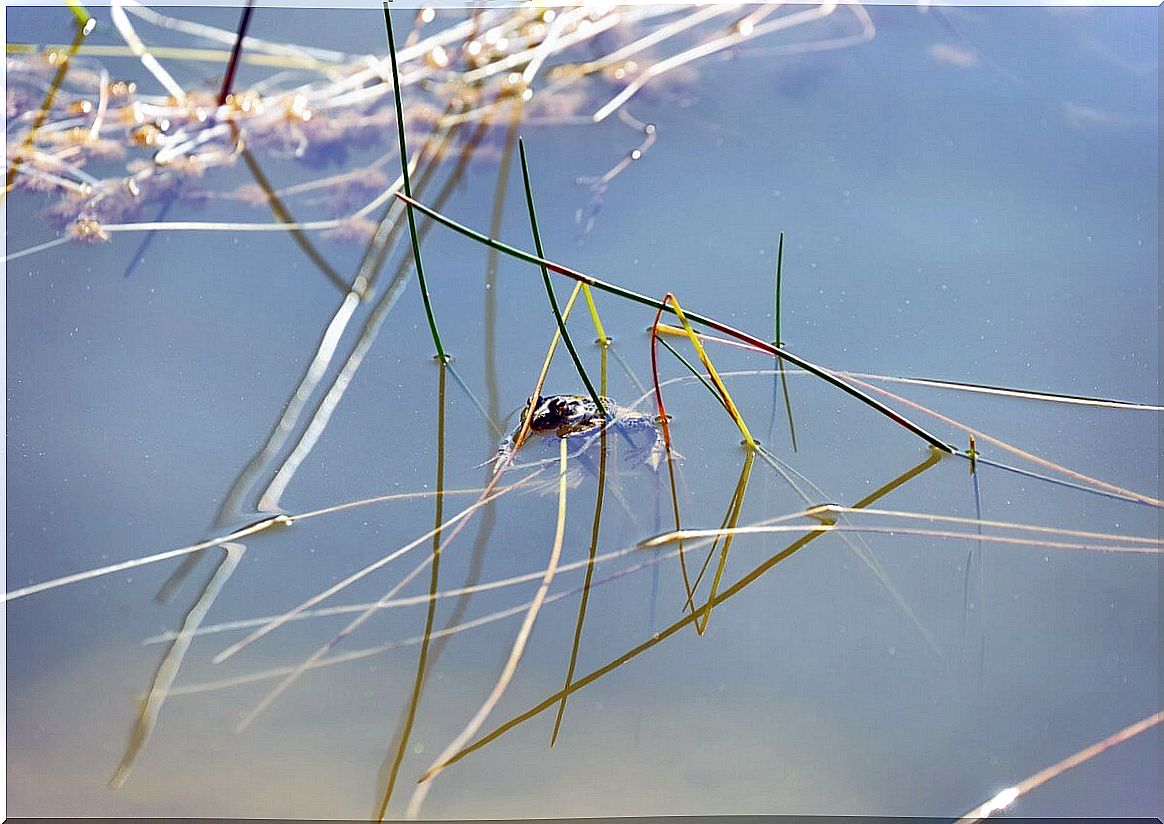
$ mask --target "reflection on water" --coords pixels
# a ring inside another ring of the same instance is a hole
[[[239,10],[193,9],[174,19],[135,7],[106,9],[66,64],[71,16],[61,8],[9,10],[8,379],[8,804],[12,815],[291,817],[520,817],[722,813],[957,815],[1015,786],[1022,815],[1158,814],[1155,727],[1027,794],[1021,780],[1159,710],[1159,511],[1156,52],[1147,11],[773,6],[396,12],[413,194],[446,218],[601,279],[586,289],[550,273],[586,383],[560,339],[537,267],[416,214],[434,317],[452,362],[436,363],[395,175],[401,170],[381,16],[365,11],[253,12],[233,81],[224,83]],[[613,398],[614,424],[563,414],[493,471],[503,438],[520,442],[528,397]],[[610,293],[606,282],[718,323],[650,327],[655,310]],[[532,235],[516,147],[528,149],[540,236]],[[787,359],[756,351],[735,330],[786,341]],[[660,461],[623,461],[657,432],[668,442]],[[834,381],[892,411],[890,416],[819,379],[818,363]]]

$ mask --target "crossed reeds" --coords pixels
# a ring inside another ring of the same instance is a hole
[[[513,676],[541,607],[555,597],[548,592],[559,566],[567,504],[565,476],[568,458],[566,440],[561,440],[558,464],[558,520],[548,566],[538,573],[540,584],[535,598],[524,607],[524,621],[496,687],[471,721],[420,778],[424,785],[443,770],[528,719],[554,706],[558,707],[551,743],[557,740],[569,696],[689,625],[701,634],[707,629],[713,608],[748,586],[775,566],[821,535],[832,532],[843,535],[847,532],[877,531],[869,527],[854,528],[847,520],[850,515],[876,513],[869,508],[875,502],[936,464],[942,454],[952,454],[967,458],[973,471],[979,462],[1008,469],[1016,469],[982,458],[975,444],[974,435],[1001,448],[1016,449],[980,433],[971,432],[971,448],[963,453],[868,394],[873,391],[928,414],[935,413],[866,382],[856,376],[820,367],[786,350],[781,335],[781,301],[783,250],[782,233],[777,259],[774,339],[770,344],[709,317],[684,310],[676,296],[670,293],[657,300],[554,263],[545,256],[538,228],[531,181],[524,143],[519,140],[518,147],[527,206],[535,249],[534,253],[522,251],[453,221],[434,209],[419,202],[413,195],[404,123],[404,113],[390,14],[386,4],[385,11],[398,128],[403,192],[396,194],[407,220],[412,249],[412,259],[438,361],[438,393],[435,513],[434,528],[407,548],[431,541],[432,550],[428,559],[378,601],[362,608],[357,619],[303,664],[282,674],[280,684],[246,720],[250,720],[305,671],[328,663],[327,653],[375,611],[390,606],[401,589],[427,566],[430,570],[426,615],[415,677],[409,703],[398,729],[378,816],[385,817],[423,692],[425,676],[432,666],[428,653],[434,637],[435,606],[439,595],[439,565],[442,552],[476,512],[482,511],[499,496],[526,483],[532,474],[508,486],[500,486],[500,480],[507,467],[501,467],[483,489],[458,492],[478,495],[476,503],[449,519],[443,517],[444,496],[454,493],[444,489],[446,376],[451,373],[450,357],[440,337],[434,308],[425,276],[421,254],[422,230],[418,229],[415,212],[420,212],[431,222],[440,223],[488,247],[492,253],[500,253],[539,266],[556,330],[533,394],[539,396],[558,340],[564,343],[583,383],[597,406],[605,412],[601,399],[606,393],[607,338],[597,311],[592,289],[655,308],[656,314],[651,330],[652,377],[659,423],[664,435],[675,523],[673,531],[643,543],[641,547],[660,547],[677,542],[678,547],[673,556],[679,559],[686,596],[684,615],[661,632],[605,665],[581,677],[575,677],[577,655],[598,548],[606,468],[606,430],[601,431],[601,452],[597,497],[582,595],[570,659],[563,688],[530,709],[475,740],[471,740],[485,721]],[[726,343],[775,357],[781,379],[786,380],[785,359],[806,373],[834,385],[919,437],[932,448],[931,454],[922,461],[850,507],[829,506],[794,514],[799,517],[807,514],[819,520],[819,525],[810,527],[773,523],[740,527],[739,522],[754,460],[758,456],[780,473],[787,471],[778,460],[754,438],[740,410],[732,398],[721,375],[715,368],[705,346],[707,342]],[[719,527],[713,530],[682,529],[675,480],[671,429],[663,398],[657,355],[658,343],[669,351],[716,400],[740,431],[746,451],[739,479]],[[147,559],[139,559],[134,565],[182,555],[192,557],[203,549],[222,546],[226,554],[208,588],[187,618],[183,629],[172,639],[174,646],[165,658],[133,732],[126,758],[113,782],[120,784],[147,739],[166,695],[172,692],[171,687],[182,652],[200,631],[201,620],[213,599],[242,557],[243,547],[239,540],[277,526],[284,526],[363,502],[357,502],[295,516],[275,515],[216,539]],[[753,569],[733,584],[720,590],[733,538],[742,534],[779,534],[793,531],[806,532],[803,536]],[[585,297],[601,347],[601,378],[597,389],[589,375],[567,328],[567,320],[580,295]],[[1070,471],[1019,450],[1021,456],[1041,463],[1046,469],[1068,475],[1073,481],[1055,481],[1143,504],[1161,506],[1159,501]],[[344,306],[361,301],[369,291],[371,282],[394,233],[377,230],[377,245],[370,247],[365,260],[379,261],[361,269],[345,297]],[[286,614],[263,624],[245,639],[224,651],[216,660],[223,660],[258,638],[290,620],[306,616],[314,606],[343,587],[337,585]],[[709,547],[707,556],[693,582],[689,579],[684,552],[697,542]],[[575,287],[564,309],[557,302],[550,271],[575,281]],[[94,577],[94,571],[8,593],[9,600],[69,582]],[[699,369],[665,339],[665,335],[680,335],[689,342],[703,368]],[[710,585],[710,592],[698,604],[696,593],[718,548],[719,556]],[[1155,554],[1146,540],[1132,545],[1105,544],[1102,551],[1124,551]],[[238,59],[250,7],[244,14],[239,36],[224,86],[225,94]],[[976,517],[965,522],[976,527],[976,540],[995,540],[1006,542],[1005,536],[983,536],[982,527],[991,523],[982,520],[980,506]],[[997,810],[1014,799],[1028,783],[1030,789],[1049,778],[1041,773],[1036,782],[1027,781],[1005,799],[997,798],[992,802]],[[1123,732],[1121,740],[1161,721],[1158,714]],[[1130,540],[1123,536],[1107,536],[1096,533],[1077,533],[1076,537],[1092,541]],[[276,501],[293,472],[293,468],[275,493],[269,488],[262,498],[267,506]],[[399,215],[399,210],[386,209],[379,228],[399,227],[399,221],[390,221],[390,215]],[[359,572],[360,577],[380,568],[403,552],[390,555]],[[281,221],[292,222],[289,214],[272,196],[271,207]],[[676,328],[660,322],[664,312],[674,315],[681,325]],[[696,324],[721,333],[728,338],[717,338],[695,329]],[[253,175],[262,183],[262,174],[255,163],[247,161]],[[517,438],[518,448],[529,432],[527,420]],[[880,512],[904,518],[931,517],[908,513]],[[409,811],[415,813],[423,799],[422,793],[409,806]],[[1069,531],[1028,526],[1063,536]],[[1058,542],[1061,548],[1078,548],[1083,545]],[[1023,525],[994,523],[1015,530]],[[894,527],[896,534],[909,534],[908,529]],[[991,387],[977,387],[992,391],[1014,391]],[[916,534],[938,534],[931,531],[915,530]],[[345,586],[356,578],[352,576],[340,583]],[[960,426],[955,420],[943,419],[948,424]],[[491,424],[496,416],[485,413]],[[95,572],[106,574],[115,567]],[[975,474],[975,493],[977,497],[977,478]],[[129,568],[124,565],[114,565],[119,569]],[[333,398],[332,409],[339,398]]]

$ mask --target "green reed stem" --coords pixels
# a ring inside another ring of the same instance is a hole
[[[79,26],[83,28],[87,27],[93,18],[84,5],[77,0],[66,0],[66,4],[76,19]]]
[[[914,434],[945,454],[955,454],[957,450],[899,413],[842,380],[831,372],[783,349],[721,322],[695,312],[685,312],[686,316],[692,321],[730,336],[760,351],[773,355],[779,355],[800,368],[842,390]],[[670,304],[598,279],[544,258],[516,248],[467,227],[401,193],[397,193],[397,197],[456,232],[517,259],[540,266],[544,265],[550,270],[579,282],[634,302],[679,315]]]
[[[543,262],[540,266],[546,291],[560,332],[577,370],[593,401],[603,417],[607,417],[607,412],[598,393],[586,372],[564,322],[552,285],[547,267]],[[544,254],[539,231],[523,139],[519,138],[518,145],[527,205],[535,247],[538,256],[544,258]]]
[[[774,344],[780,347],[784,345],[781,332],[782,272],[784,233],[780,232],[779,238],[776,275],[774,325]],[[787,390],[786,374],[784,368],[783,360],[777,355],[777,361],[779,369],[779,379],[782,386],[786,410],[789,423],[793,452],[797,451],[797,444],[790,400]],[[773,405],[773,422],[776,409]],[[771,438],[772,427],[770,423],[769,432]]]
[[[216,104],[221,107],[225,104],[232,91],[235,77],[242,51],[242,47],[254,8],[254,0],[248,0],[247,5],[243,9],[228,65],[224,75],[223,82]]]
[[[403,191],[411,200],[411,189],[409,175],[402,99],[394,38],[389,6],[387,0],[384,4],[384,12],[392,73],[399,140],[399,150],[402,168]],[[427,319],[437,352],[437,358],[444,363],[450,359],[444,349],[437,326],[423,270],[420,248],[413,209],[410,203],[406,202],[406,209],[416,271]]]
[[[774,329],[775,335],[773,342],[778,346],[783,346],[783,342],[781,334],[781,301],[782,279],[782,265],[784,238],[784,234],[782,231],[779,236],[778,256],[776,274],[775,299]]]

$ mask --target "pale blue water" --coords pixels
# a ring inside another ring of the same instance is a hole
[[[785,232],[783,335],[793,352],[836,369],[959,380],[1159,404],[1157,13],[1149,9],[870,8],[876,39],[844,50],[780,57],[765,48],[813,36],[808,28],[757,42],[635,97],[627,111],[658,128],[658,142],[610,186],[588,236],[574,220],[592,196],[574,180],[610,169],[642,136],[613,118],[599,125],[523,125],[548,256],[653,297],[673,290],[686,307],[770,339],[776,235]],[[714,611],[706,636],[687,628],[571,697],[558,743],[549,750],[552,708],[438,778],[422,812],[431,818],[736,813],[958,815],[1036,771],[1160,708],[1159,561],[1151,557],[987,544],[983,584],[974,542],[870,533],[865,538],[906,609],[837,535],[816,540]],[[109,244],[60,246],[7,265],[7,590],[202,539],[232,481],[274,424],[341,297],[284,234],[162,232],[126,278],[142,237],[119,233]],[[139,642],[178,625],[213,565],[206,559],[171,605],[151,601],[175,560],[32,596],[7,605],[9,815],[79,815],[367,818],[383,791],[380,772],[416,671],[416,646],[310,673],[241,736],[233,728],[275,681],[170,698],[127,786],[106,789],[163,648]],[[290,513],[375,495],[432,489],[436,470],[437,368],[416,282],[409,283],[327,429],[281,499]],[[501,259],[495,289],[495,389],[487,381],[485,251],[438,227],[423,246],[433,304],[457,371],[476,397],[506,416],[529,395],[554,327],[535,267]],[[922,442],[834,389],[801,374],[788,377],[799,449],[792,452],[783,404],[767,374],[726,379],[756,437],[821,488],[810,499],[852,503],[927,457]],[[1160,415],[893,385],[890,390],[1050,461],[1158,499]],[[213,623],[280,613],[431,528],[431,498],[351,510],[255,539],[206,620]],[[474,712],[494,682],[521,619],[515,617],[453,636],[427,681],[391,811],[400,817],[416,780]],[[696,382],[666,388],[679,453],[683,526],[716,528],[728,506],[743,460],[738,431]],[[1024,816],[1160,814],[1159,735],[1151,731],[1028,795],[1013,810]],[[1159,511],[982,467],[978,476],[983,519],[1159,538]],[[576,674],[604,665],[682,616],[683,584],[673,559],[593,589]],[[555,529],[555,496],[516,493],[501,500],[475,575],[487,582],[543,569]],[[179,687],[298,663],[346,623],[335,616],[287,626],[220,666],[209,660],[240,633],[198,639],[176,679]],[[578,594],[545,606],[517,677],[484,732],[562,687],[577,615]],[[360,53],[383,52],[382,20],[375,12],[259,9],[252,35]],[[671,526],[667,480],[641,471],[610,479],[598,551],[614,551]],[[481,487],[497,441],[467,393],[448,379],[445,488]],[[974,489],[964,460],[949,457],[876,505],[891,509],[975,517]],[[496,126],[443,211],[486,232],[505,132]],[[635,378],[650,388],[649,310],[596,292],[603,322]],[[358,167],[395,145],[391,129],[368,145],[309,164],[254,150],[276,187]],[[755,462],[740,524],[798,511],[805,504],[765,463]],[[18,191],[6,199],[9,253],[58,236],[39,215],[50,200]],[[424,608],[387,609],[335,651],[365,648],[423,633]],[[586,559],[596,492],[592,477],[570,491],[562,563]],[[8,42],[60,42],[68,36],[62,9],[9,9]],[[793,540],[796,534],[741,537],[733,545],[721,591]],[[262,204],[177,201],[167,220],[271,221]],[[440,589],[456,588],[472,575],[479,516],[441,559]],[[375,601],[430,550],[428,544],[344,593],[336,603]],[[499,235],[520,248],[532,248],[515,162]],[[474,594],[466,620],[529,601],[537,584]],[[346,278],[356,270],[362,247],[316,238],[325,257]],[[771,369],[769,358],[711,346],[720,371]],[[252,181],[242,163],[208,172],[198,185],[225,193]],[[644,393],[612,356],[607,393],[628,405]],[[593,375],[600,359],[581,304],[570,326]],[[221,66],[173,60],[174,75],[213,89]],[[549,392],[583,391],[563,351],[550,369]],[[192,9],[182,15],[233,30],[238,10]],[[959,448],[964,432],[890,403]],[[151,82],[134,62],[105,58],[116,76]],[[645,551],[600,566],[596,579],[652,557]],[[552,593],[582,586],[579,570],[557,576]],[[95,43],[119,43],[102,8]],[[299,218],[325,215],[325,207],[289,200]],[[662,377],[683,377],[683,367],[661,351]],[[237,88],[271,71],[244,65]],[[987,457],[1015,464],[1019,459],[979,442]],[[155,44],[188,42],[143,26]],[[444,627],[455,602],[442,599],[435,624]],[[474,499],[447,497],[446,519]],[[403,594],[425,592],[427,572]]]

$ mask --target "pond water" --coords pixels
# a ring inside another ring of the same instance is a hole
[[[547,258],[772,340],[778,236],[783,231],[781,335],[789,351],[946,416],[866,391],[961,451],[973,429],[981,458],[1069,482],[1073,487],[946,455],[846,393],[790,365],[782,383],[771,356],[710,343],[706,351],[765,455],[753,460],[720,402],[660,345],[657,358],[675,451],[675,495],[684,529],[756,524],[823,503],[916,513],[971,519],[962,523],[852,514],[840,529],[779,555],[818,521],[800,516],[732,541],[704,633],[679,622],[709,542],[633,547],[675,527],[669,469],[601,459],[601,443],[568,457],[569,487],[560,495],[555,437],[520,452],[500,491],[547,459],[538,477],[471,513],[430,572],[433,523],[461,514],[490,480],[489,462],[533,390],[556,324],[537,269],[435,225],[423,238],[424,271],[451,370],[438,367],[404,231],[297,416],[234,506],[227,491],[279,422],[345,297],[289,231],[248,232],[236,224],[279,224],[254,169],[300,222],[350,215],[389,186],[400,171],[391,95],[377,74],[368,100],[319,93],[312,116],[238,117],[248,155],[219,134],[203,170],[160,173],[135,209],[97,211],[109,242],[67,242],[7,261],[7,803],[10,816],[377,817],[398,748],[402,752],[388,817],[515,817],[789,813],[954,816],[1160,708],[1159,410],[1068,403],[858,377],[903,375],[1159,405],[1157,17],[1153,9],[841,7],[661,74],[601,123],[580,122],[627,86],[615,67],[573,85],[552,67],[595,60],[696,12],[619,25],[553,49],[524,110],[503,97],[491,119],[460,126],[434,156],[447,85],[411,78],[438,55],[403,63],[416,196],[472,228],[533,250],[514,137],[524,138]],[[364,56],[386,54],[378,10],[259,9],[248,35],[333,62],[328,75],[248,45],[233,87],[270,96],[300,84],[340,84]],[[280,615],[408,544],[415,548],[321,600],[315,609],[374,603],[397,585],[405,604],[377,610],[256,716],[264,695],[362,613],[350,611],[287,622],[217,664],[214,657],[258,626],[196,635],[180,664],[123,786],[108,789],[168,648],[164,633]],[[1159,732],[1150,730],[1021,798],[1012,811],[1028,816],[1160,814]],[[654,416],[649,308],[593,290],[610,346],[601,347],[581,296],[568,324],[586,370],[620,406]],[[438,775],[420,805],[416,782],[473,717],[501,674],[557,542],[561,557],[515,674],[474,739],[561,691],[571,662],[591,547],[604,558],[593,567],[571,680],[578,681],[655,638],[641,653],[570,694],[552,749],[557,702]],[[258,520],[259,496],[279,477],[278,506],[292,515],[378,496],[399,496],[239,537],[246,551],[211,548],[165,604],[154,598],[182,560],[176,557],[15,598],[27,586],[192,544]],[[8,255],[66,236],[62,221],[85,215],[47,176],[74,181],[75,155],[59,142],[60,169],[43,159],[5,202]],[[225,44],[133,16],[133,26],[182,89],[213,98],[222,79]],[[815,7],[745,7],[708,18],[636,55],[638,76],[693,45]],[[103,68],[153,100],[166,92],[141,63],[115,51],[77,56],[50,125]],[[299,449],[304,429],[390,282],[404,285],[326,423]],[[368,223],[299,235],[346,282],[359,270]],[[69,42],[69,13],[58,8],[8,8],[8,44]],[[35,111],[51,83],[51,67],[11,52],[9,116]],[[113,180],[173,139],[87,162],[82,173]],[[557,351],[542,395],[586,393],[566,350]],[[177,9],[175,18],[235,31],[239,9]],[[85,46],[124,46],[107,7]],[[424,35],[471,18],[467,9],[441,9]],[[721,554],[717,546],[693,602],[707,602]],[[975,523],[975,519],[1047,527],[1042,534]],[[403,49],[416,14],[395,13]],[[687,339],[664,338],[698,367]],[[126,143],[131,129],[110,123],[109,140]],[[1028,461],[1005,444],[1079,474]],[[615,170],[605,188],[577,182]],[[214,231],[176,229],[186,223],[226,224]],[[554,275],[560,303],[574,284]],[[10,119],[9,146],[28,129]],[[421,648],[428,673],[416,689]]]

